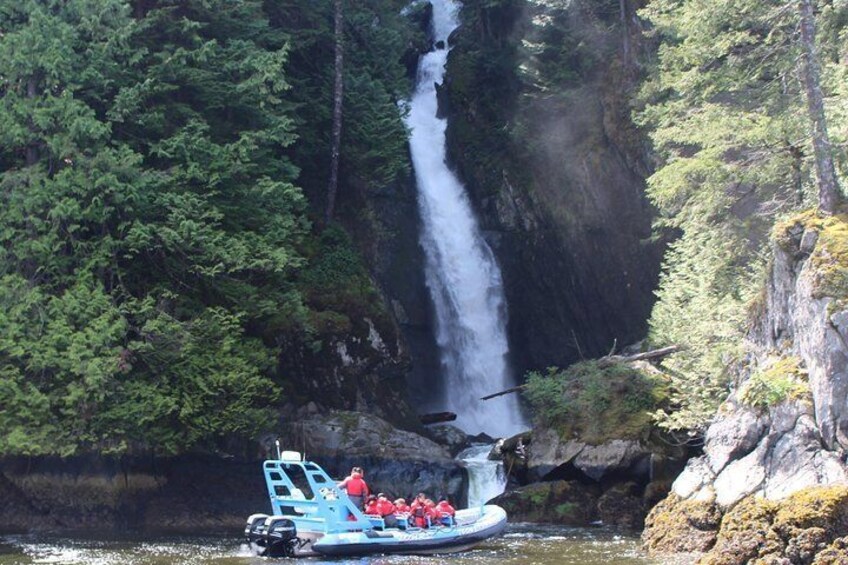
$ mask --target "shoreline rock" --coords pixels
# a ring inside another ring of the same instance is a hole
[[[188,532],[225,532],[239,535],[249,514],[270,509],[261,468],[262,461],[273,452],[273,437],[268,436],[263,445],[252,445],[256,457],[234,457],[199,453],[167,458],[83,455],[63,459],[56,457],[21,457],[0,459],[0,532],[68,530]],[[322,465],[331,477],[342,479],[353,465],[362,465],[372,489],[402,496],[424,491],[433,496],[448,494],[460,503],[467,486],[467,472],[444,448],[417,434],[397,429],[376,416],[347,412],[332,412],[325,414],[313,413],[303,421],[282,425],[281,436],[288,439],[283,448],[300,449],[305,445],[308,457]],[[293,432],[306,433],[304,438]]]

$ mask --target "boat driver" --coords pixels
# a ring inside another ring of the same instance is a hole
[[[370,490],[364,479],[364,470],[360,467],[353,467],[349,476],[339,483],[337,486],[346,490],[348,496],[356,507],[362,510],[364,507],[365,498],[370,494]]]

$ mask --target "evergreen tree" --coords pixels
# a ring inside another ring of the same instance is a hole
[[[673,428],[702,429],[726,393],[728,365],[740,356],[747,305],[757,293],[764,265],[764,246],[776,214],[814,204],[811,124],[805,112],[805,85],[799,56],[805,47],[799,36],[798,10],[784,1],[738,0],[653,0],[641,13],[653,24],[660,43],[656,65],[642,90],[637,120],[649,128],[661,164],[649,181],[649,195],[663,214],[658,224],[683,234],[668,254],[651,323],[652,340],[687,344],[687,350],[666,363],[675,376],[680,410],[664,416],[665,424]],[[828,26],[842,27],[839,16],[831,11],[825,21]]]
[[[83,447],[122,451],[136,447],[171,453],[212,442],[223,434],[250,432],[265,416],[262,407],[275,399],[276,387],[268,377],[274,364],[273,331],[301,323],[303,307],[291,277],[302,262],[296,249],[306,230],[303,198],[292,182],[297,171],[282,154],[293,139],[291,108],[284,102],[286,39],[269,27],[260,2],[198,1],[138,2],[132,7],[119,0],[29,1],[0,8],[0,76],[3,80],[0,104],[0,240],[0,407],[0,453],[70,453]]]

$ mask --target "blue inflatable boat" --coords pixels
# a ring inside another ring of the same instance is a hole
[[[317,464],[303,460],[298,452],[283,452],[278,459],[263,462],[263,469],[272,509],[272,514],[254,514],[248,518],[244,534],[257,555],[276,557],[291,557],[316,555],[335,556],[359,556],[373,554],[431,554],[464,551],[502,532],[507,522],[506,512],[498,506],[490,505],[457,511],[451,525],[436,525],[426,528],[413,527],[401,519],[396,527],[387,527],[382,518],[367,516],[358,509],[343,490]]]

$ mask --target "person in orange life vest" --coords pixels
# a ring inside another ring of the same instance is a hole
[[[430,499],[426,499],[426,506],[427,516],[429,517],[431,525],[436,525],[440,524],[441,516],[440,512],[435,508],[435,502]]]
[[[366,501],[364,509],[364,513],[371,516],[379,516],[378,504],[378,500],[376,496],[370,495]]]
[[[399,498],[393,502],[396,509],[396,514],[408,514],[410,511],[410,507],[406,502],[404,498]]]
[[[411,516],[413,525],[420,528],[424,528],[428,527],[427,515],[428,515],[426,504],[426,495],[420,492],[410,507]]]
[[[371,494],[367,484],[364,480],[364,472],[361,467],[353,467],[350,475],[340,482],[337,486],[346,490],[348,496],[357,508],[362,510],[364,506],[365,498]]]
[[[384,523],[386,527],[397,527],[397,519],[395,516],[396,509],[394,505],[383,493],[378,493],[376,508],[380,516],[384,519]]]
[[[441,498],[439,502],[435,507],[440,515],[440,521],[445,525],[452,525],[454,521],[455,514],[455,510],[450,504],[446,498]]]

